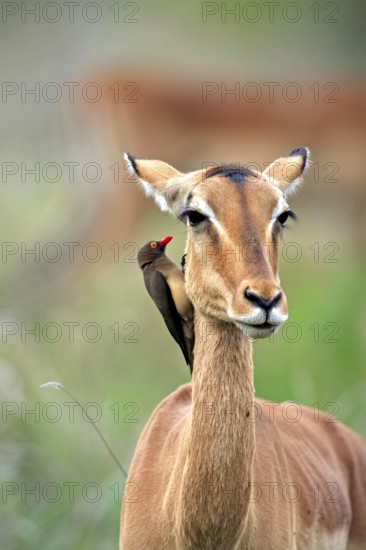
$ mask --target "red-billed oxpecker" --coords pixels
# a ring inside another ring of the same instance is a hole
[[[166,256],[165,247],[174,237],[168,236],[160,241],[150,241],[140,249],[137,256],[138,264],[143,273],[146,288],[160,312],[170,333],[179,345],[192,374],[193,366],[193,352],[194,338],[193,307],[186,294],[185,287],[184,275],[175,262]]]

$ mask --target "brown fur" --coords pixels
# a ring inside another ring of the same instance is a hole
[[[247,287],[269,300],[280,291],[277,263],[278,237],[271,224],[272,213],[283,192],[287,193],[304,168],[303,158],[291,156],[288,160],[297,164],[290,177],[272,167],[276,180],[268,173],[238,184],[216,176],[207,181],[196,173],[178,176],[168,169],[149,172],[149,161],[136,161],[140,174],[149,185],[160,193],[156,200],[166,199],[166,207],[178,216],[198,199],[204,200],[216,216],[211,221],[189,229],[187,245],[186,289],[195,309],[195,361],[192,383],[181,387],[165,399],[154,411],[141,436],[130,468],[128,481],[135,489],[136,503],[125,499],[122,508],[120,550],[205,549],[209,550],[360,549],[366,546],[366,442],[339,423],[330,423],[323,415],[316,423],[313,411],[303,407],[298,422],[288,421],[286,404],[275,407],[254,398],[252,354],[252,345],[244,329],[234,318],[238,315],[248,316],[255,311],[255,305],[244,296]],[[247,243],[255,245],[256,255],[252,261],[241,252]],[[288,313],[286,299],[284,293],[275,308],[284,316]],[[235,247],[239,247],[240,259],[236,262]],[[261,337],[268,335],[272,329],[262,330]],[[249,324],[247,330],[256,330]]]

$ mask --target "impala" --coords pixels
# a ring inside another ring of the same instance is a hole
[[[163,162],[155,160],[139,160],[127,155],[127,164],[147,194],[153,196],[160,208],[171,213],[187,225],[185,282],[187,294],[194,307],[195,340],[192,382],[180,387],[157,406],[141,435],[129,472],[128,484],[121,515],[120,550],[161,550],[186,549],[207,550],[366,549],[366,442],[340,423],[315,422],[313,413],[304,406],[299,422],[286,422],[285,405],[273,407],[254,397],[252,351],[252,338],[263,338],[275,332],[288,317],[287,301],[278,277],[278,250],[282,228],[288,217],[294,216],[287,203],[287,198],[297,185],[308,162],[308,149],[300,148],[274,162],[262,174],[237,165],[216,167],[184,174]],[[132,487],[135,498],[128,497]]]

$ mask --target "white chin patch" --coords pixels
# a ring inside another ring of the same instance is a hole
[[[268,337],[272,334],[276,333],[281,326],[287,319],[289,315],[280,313],[276,308],[272,309],[267,320],[266,317],[266,312],[261,308],[257,308],[249,315],[244,315],[242,316],[236,315],[231,311],[228,312],[228,317],[235,322],[236,326],[241,329],[245,336],[251,341]],[[270,326],[260,326],[266,323]]]
[[[279,311],[275,308],[273,309],[272,309],[268,317],[268,322],[272,324],[279,325],[283,324],[288,318],[288,314],[284,314]]]
[[[259,325],[267,322],[274,325],[279,325],[285,322],[288,318],[288,314],[284,314],[279,311],[276,307],[271,310],[267,318],[266,312],[261,308],[257,307],[251,314],[247,315],[237,315],[231,310],[228,311],[228,317],[232,320],[241,324],[252,326]]]
[[[238,315],[230,310],[228,312],[228,316],[236,322],[250,325],[263,324],[266,320],[266,314],[264,310],[260,307],[256,307],[250,314],[246,315]]]
[[[264,328],[260,328],[255,325],[248,325],[241,323],[235,323],[243,332],[245,337],[250,341],[266,338],[277,332],[281,325],[274,325]]]

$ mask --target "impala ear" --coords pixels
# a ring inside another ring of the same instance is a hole
[[[263,173],[269,180],[270,182],[279,187],[286,197],[292,193],[300,183],[302,174],[309,164],[309,158],[310,152],[307,148],[303,147],[292,151],[288,157],[281,157],[268,166]]]
[[[127,169],[131,175],[136,177],[138,183],[144,190],[147,196],[152,196],[161,210],[173,213],[173,203],[179,191],[179,186],[176,180],[182,176],[183,174],[165,162],[156,160],[144,160],[138,159],[125,152],[124,157]]]

